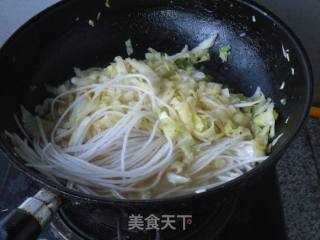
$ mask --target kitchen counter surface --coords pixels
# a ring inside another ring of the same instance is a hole
[[[306,125],[301,131],[286,153],[280,161],[277,167],[278,176],[279,180],[284,212],[288,235],[288,239],[293,240],[301,239],[306,240],[313,240],[320,239],[320,177],[319,173],[320,161],[320,146],[319,142],[320,136],[320,120],[309,119],[308,123]]]

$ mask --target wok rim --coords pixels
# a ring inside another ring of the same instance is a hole
[[[60,186],[37,173],[20,161],[6,145],[2,137],[0,139],[0,147],[3,153],[18,170],[30,178],[49,190],[64,197],[88,201],[88,202],[95,203],[126,205],[131,204],[144,204],[144,205],[161,203],[178,202],[186,201],[195,198],[202,198],[215,192],[219,192],[225,189],[229,189],[243,185],[247,180],[261,173],[269,168],[279,160],[288,147],[296,137],[299,132],[308,118],[308,114],[312,102],[314,81],[311,63],[305,48],[295,33],[276,15],[266,8],[251,0],[235,0],[238,2],[248,8],[250,8],[263,15],[277,25],[282,32],[290,39],[301,57],[305,74],[307,93],[303,111],[300,118],[297,121],[297,123],[290,132],[284,143],[265,160],[253,169],[232,180],[215,187],[207,189],[205,192],[197,194],[195,193],[191,193],[179,196],[161,198],[157,199],[148,199],[144,200],[140,199],[120,199],[95,196],[72,190],[64,186]],[[14,32],[0,49],[0,55],[2,55],[3,49],[6,49],[17,37],[31,26],[32,24],[53,11],[68,4],[74,4],[75,0],[62,0],[45,9],[31,18]]]

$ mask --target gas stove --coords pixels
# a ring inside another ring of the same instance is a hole
[[[207,240],[212,239],[225,240],[243,238],[248,240],[253,239],[286,239],[286,232],[282,210],[279,188],[276,172],[275,170],[267,174],[258,182],[241,192],[239,196],[226,204],[221,210],[218,217],[213,217],[210,220],[210,212],[205,221],[192,231],[184,235],[183,239],[196,239]],[[11,209],[13,209],[29,196],[33,195],[39,188],[29,179],[18,171],[10,164],[6,158],[0,155],[0,176],[5,176],[0,178],[0,218],[6,215]],[[68,217],[67,210],[61,209],[55,217],[53,222],[48,226],[42,234],[39,239],[54,240],[95,240],[94,235],[87,231],[84,231],[81,227],[81,221],[86,221],[86,219],[81,220]],[[109,235],[104,237],[105,240],[132,239],[140,239],[138,238],[131,238],[129,234],[124,233],[119,229],[114,228]],[[160,232],[155,232],[151,239],[163,239]],[[219,229],[215,229],[218,224]]]

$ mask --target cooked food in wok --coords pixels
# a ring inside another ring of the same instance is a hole
[[[214,82],[214,76],[210,76],[200,70],[199,63],[210,60],[209,48],[213,47],[216,36],[212,36],[190,51],[187,45],[182,51],[174,55],[170,55],[151,49],[145,54],[145,59],[123,58],[119,56],[106,68],[93,68],[85,70],[75,69],[75,76],[58,87],[47,86],[48,91],[51,95],[40,105],[30,111],[21,106],[21,113],[15,117],[20,127],[20,133],[7,133],[15,147],[16,153],[23,159],[29,167],[34,168],[50,179],[69,188],[89,194],[108,197],[139,199],[161,198],[192,193],[200,193],[238,177],[266,159],[271,140],[275,135],[275,123],[277,116],[272,99],[265,97],[260,88],[250,97],[233,91],[223,84]],[[219,50],[222,62],[226,62],[232,48],[227,46]]]

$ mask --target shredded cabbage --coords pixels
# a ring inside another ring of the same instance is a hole
[[[226,46],[219,49],[219,56],[222,61],[223,62],[227,62],[228,57],[231,53],[231,46],[229,45]]]
[[[133,53],[133,48],[131,39],[129,39],[125,42],[126,48],[126,49],[128,56],[132,55]]]
[[[51,179],[78,191],[103,196],[113,196],[119,198],[156,198],[193,192],[201,192],[230,180],[250,170],[258,163],[266,159],[269,140],[275,136],[275,122],[277,117],[272,100],[265,97],[260,88],[250,98],[238,93],[234,93],[226,86],[210,81],[211,77],[194,66],[196,64],[210,59],[209,48],[212,47],[217,36],[214,34],[190,51],[186,45],[178,54],[170,55],[151,49],[146,53],[144,60],[118,57],[106,68],[93,68],[86,70],[75,69],[75,77],[58,87],[47,87],[48,91],[56,97],[44,101],[42,105],[36,107],[36,117],[22,107],[22,124],[16,119],[24,136],[8,133],[17,153],[32,167],[38,170]],[[220,49],[220,56],[223,61],[227,61],[231,46]]]

